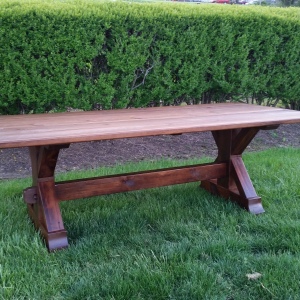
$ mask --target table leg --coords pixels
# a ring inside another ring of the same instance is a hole
[[[29,214],[34,223],[37,230],[40,230],[41,234],[45,240],[48,250],[51,251],[58,249],[68,247],[67,233],[64,227],[62,217],[60,212],[59,203],[55,193],[55,188],[54,173],[60,149],[68,147],[68,145],[56,145],[54,146],[30,147],[30,154],[32,166],[32,170],[33,186],[36,187],[36,195],[34,195],[35,199],[34,203],[27,203]],[[24,200],[26,197],[26,189],[24,192]]]
[[[264,212],[260,197],[257,195],[242,159],[242,154],[243,152],[258,132],[260,128],[246,128],[242,129],[226,130],[212,132],[214,138],[218,149],[218,155],[216,162],[227,162],[227,176],[221,178],[204,181],[201,182],[201,187],[212,193],[231,200],[238,203],[242,207],[254,214],[259,214]]]

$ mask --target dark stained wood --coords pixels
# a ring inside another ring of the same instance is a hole
[[[121,110],[34,115],[0,116],[0,148],[21,147],[29,146],[32,169],[32,187],[24,189],[23,196],[28,208],[28,212],[36,227],[44,238],[49,251],[60,249],[68,246],[67,233],[64,226],[59,206],[60,201],[136,190],[197,181],[201,181],[201,187],[212,193],[233,201],[255,215],[264,212],[261,201],[255,190],[242,159],[242,153],[260,130],[267,130],[276,128],[281,124],[300,123],[300,112],[282,109],[235,103],[217,104]],[[211,130],[218,149],[218,155],[214,163],[147,171],[62,182],[55,182],[54,175],[60,149],[68,147],[70,143],[99,140],[136,137],[167,134],[178,134]]]
[[[232,149],[231,151],[233,155],[238,155],[243,153],[243,152],[253,139],[259,131],[260,128],[256,127],[252,128],[244,128],[240,130],[237,134],[237,135],[232,142]]]
[[[110,194],[164,186],[199,181],[219,177],[225,177],[227,168],[226,163],[212,164],[205,164],[172,168],[122,174],[85,179],[60,182],[56,184],[54,188],[56,197],[60,201],[71,200],[100,195]],[[34,204],[37,192],[36,187],[25,189],[24,196],[25,202]]]
[[[68,246],[67,233],[65,229],[60,211],[59,204],[58,200],[55,194],[54,186],[54,182],[51,180],[39,182],[38,187],[39,198],[38,204],[41,209],[41,216],[39,220],[41,225],[41,230],[46,242],[47,247],[49,251],[64,248]]]
[[[224,130],[222,131],[213,131],[212,134],[218,148],[218,155],[215,161],[216,162],[226,162],[227,164],[227,177],[223,178],[218,178],[217,180],[218,184],[226,188],[232,187],[230,188],[232,189],[235,184],[232,179],[230,175],[231,171],[231,164],[229,163],[232,150],[232,145],[233,137],[237,134],[237,130]]]
[[[108,139],[123,138],[168,134],[177,134],[191,132],[210,131],[241,128],[259,127],[279,124],[294,123],[300,122],[300,112],[291,110],[236,103],[225,103],[221,104],[212,104],[175,107],[165,107],[123,110],[47,114],[38,115],[0,116],[0,148],[50,145]]]
[[[260,214],[264,212],[264,210],[262,206],[261,199],[260,197],[248,199],[242,196],[235,190],[230,190],[221,186],[217,184],[216,180],[212,180],[210,181],[205,181],[201,183],[201,187],[203,188],[212,194],[223,198],[228,199],[236,203],[240,206],[248,211],[253,214]]]
[[[52,146],[30,147],[30,156],[32,164],[32,173],[33,185],[35,192],[32,196],[32,201],[27,201],[28,212],[37,230],[39,230],[45,241],[49,251],[60,249],[68,246],[67,233],[64,227],[59,206],[59,202],[55,194],[54,183],[54,173],[60,149],[63,148],[68,147],[68,145],[61,145],[59,146]],[[23,193],[25,202],[30,192],[26,190]]]
[[[241,157],[241,156],[237,155],[233,155],[231,158],[231,162],[233,167],[232,170],[235,181],[240,195],[248,199],[252,198],[256,198],[258,197],[253,186],[245,166]]]
[[[68,245],[67,237],[67,233],[65,230],[61,230],[56,232],[50,232],[41,224],[40,219],[39,219],[33,206],[28,206],[28,213],[34,224],[36,229],[39,230],[39,231],[41,235],[44,239],[45,240],[48,251],[51,252],[60,249],[66,248]]]
[[[225,162],[227,165],[227,176],[222,178],[214,178],[216,179],[201,182],[201,187],[212,193],[227,199],[230,199],[236,202],[242,207],[254,214],[264,213],[260,197],[258,197],[256,193],[241,157],[242,153],[246,148],[258,132],[260,128],[241,128],[243,129],[225,130],[212,132],[218,149],[218,157],[216,158],[216,162]]]

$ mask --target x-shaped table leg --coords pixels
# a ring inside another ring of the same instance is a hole
[[[216,195],[226,198],[238,203],[242,207],[254,214],[259,214],[264,212],[260,197],[257,195],[242,159],[242,153],[253,139],[260,129],[273,129],[279,126],[274,126],[269,128],[258,128],[260,127],[216,131],[212,132],[214,138],[218,149],[218,156],[215,162],[223,162],[227,163],[227,176],[222,178],[214,179],[201,182],[201,187]]]
[[[29,214],[34,223],[37,230],[40,230],[41,234],[44,238],[49,251],[64,248],[68,246],[67,233],[64,227],[58,200],[55,193],[55,188],[54,173],[60,149],[68,147],[68,145],[59,145],[55,146],[30,147],[30,154],[32,165],[32,171],[33,185],[37,194],[28,196],[27,193],[31,193],[32,189],[24,190],[24,199],[36,199],[31,203],[27,203]]]

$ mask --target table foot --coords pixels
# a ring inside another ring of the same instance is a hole
[[[253,214],[260,214],[265,212],[265,211],[262,205],[261,198],[257,196],[258,197],[255,197],[247,198],[240,195],[238,191],[236,191],[230,190],[219,185],[217,183],[215,180],[201,182],[200,187],[206,190],[212,194],[223,198],[228,199],[236,203],[240,206],[248,211]]]
[[[66,230],[62,230],[57,232],[48,233],[47,238],[45,238],[44,234],[43,236],[45,239],[48,251],[51,252],[57,250],[63,249],[68,247],[68,243],[67,234]]]
[[[43,219],[39,213],[40,209],[37,204],[27,204],[28,212],[30,218],[34,224],[35,228],[39,231],[45,242],[48,250],[50,252],[68,247],[67,231],[65,229],[61,229],[56,231],[49,231],[45,225],[45,223]]]

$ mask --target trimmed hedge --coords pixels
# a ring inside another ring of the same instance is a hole
[[[141,4],[135,3],[79,1],[16,1],[2,0],[0,7],[0,114],[7,114],[61,110],[71,107],[88,110],[94,107],[112,108],[139,107],[162,101],[165,105],[183,101],[205,102],[218,101],[238,97],[261,99],[280,99],[288,104],[300,105],[300,8],[288,8],[249,7],[222,5],[198,5],[174,3]]]

